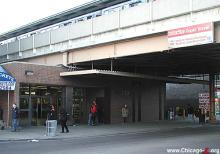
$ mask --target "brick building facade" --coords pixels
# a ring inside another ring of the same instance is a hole
[[[10,97],[9,106],[11,107],[13,103],[17,103],[20,110],[21,116],[20,121],[21,125],[42,125],[46,118],[47,106],[50,104],[55,104],[57,111],[57,119],[60,112],[58,112],[60,107],[65,107],[70,116],[69,117],[68,124],[79,123],[87,123],[89,108],[93,99],[96,99],[99,106],[103,112],[101,115],[104,123],[118,123],[122,122],[121,113],[121,107],[125,104],[127,104],[129,108],[129,115],[128,122],[136,122],[143,121],[143,122],[163,119],[164,112],[163,108],[165,101],[165,83],[151,80],[137,80],[129,78],[121,78],[105,76],[73,77],[61,77],[59,73],[69,71],[64,66],[50,66],[21,62],[11,62],[2,65],[16,80],[16,87],[14,91],[10,91]],[[3,110],[3,119],[10,124],[8,117],[8,110],[7,91],[0,91],[0,106]]]

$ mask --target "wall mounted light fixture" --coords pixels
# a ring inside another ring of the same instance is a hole
[[[25,70],[25,75],[30,76],[34,75],[34,72],[30,70]]]

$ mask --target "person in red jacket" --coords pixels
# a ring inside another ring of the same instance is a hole
[[[91,107],[91,111],[90,111],[92,114],[92,125],[95,125],[96,123],[96,116],[97,110],[96,101],[94,100]]]

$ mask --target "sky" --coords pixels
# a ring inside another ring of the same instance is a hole
[[[0,7],[0,34],[3,34],[14,29],[18,28],[22,26],[51,15],[61,12],[79,5],[92,1],[93,0],[1,0]]]

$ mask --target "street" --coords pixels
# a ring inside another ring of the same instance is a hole
[[[63,139],[39,140],[33,142],[24,140],[20,141],[4,141],[0,142],[0,154],[39,154],[43,153],[48,154],[71,154],[76,153],[83,154],[87,153],[96,154],[117,154],[115,153],[122,154],[159,154],[168,153],[167,150],[174,149],[183,149],[182,153],[188,153],[191,149],[191,154],[196,149],[203,149],[208,148],[209,150],[214,149],[218,154],[220,147],[220,126],[199,126],[196,128],[178,128],[170,130],[151,132],[130,133],[126,134],[112,135],[100,136],[96,137],[76,138]]]

